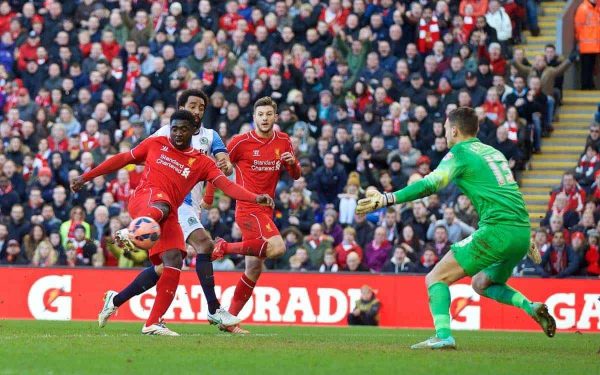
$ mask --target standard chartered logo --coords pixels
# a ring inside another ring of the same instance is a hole
[[[163,154],[161,154],[159,158],[156,160],[156,164],[165,166],[173,170],[182,176],[187,179],[191,172],[190,168],[183,166],[185,165],[176,160]]]

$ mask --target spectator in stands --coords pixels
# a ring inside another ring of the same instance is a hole
[[[434,251],[434,254],[439,258],[449,251],[451,243],[448,238],[448,230],[446,225],[442,223],[436,226],[433,233],[433,241],[429,244],[429,248]]]
[[[387,159],[387,163],[389,164],[394,156],[398,155],[401,159],[402,170],[403,174],[409,176],[414,173],[417,161],[421,155],[420,151],[413,147],[411,140],[408,136],[401,136],[398,143],[398,149],[393,151],[388,154]]]
[[[426,245],[422,255],[416,267],[415,272],[422,274],[426,274],[430,272],[438,261],[439,259],[434,248],[430,245]]]
[[[342,166],[338,165],[335,161],[335,155],[332,153],[327,153],[324,157],[323,162],[323,166],[319,167],[315,173],[314,180],[314,190],[317,194],[322,205],[331,204],[335,206],[339,206],[339,200],[338,195],[342,193],[347,179],[346,173]]]
[[[51,244],[48,240],[43,240],[45,241],[40,242],[36,248],[32,258],[31,265],[38,267],[51,267],[57,264],[58,260],[58,252],[53,248]]]
[[[316,223],[311,226],[310,234],[304,238],[304,241],[302,247],[308,252],[309,258],[312,264],[316,264],[320,265],[323,261],[325,251],[333,248],[333,238],[323,233],[323,225]]]
[[[23,252],[26,258],[31,261],[38,246],[41,242],[47,239],[45,231],[42,225],[38,224],[33,224],[28,234],[25,235],[23,239]]]
[[[9,239],[16,239],[20,244],[24,237],[30,230],[31,226],[30,222],[26,219],[23,205],[19,204],[16,204],[12,206],[10,213],[10,218],[8,224]],[[26,254],[21,254],[24,256]]]
[[[376,227],[373,240],[367,244],[364,250],[364,264],[373,272],[381,272],[386,261],[390,258],[392,247],[390,243],[385,236],[385,229],[382,227]]]
[[[383,268],[382,272],[399,274],[400,273],[412,273],[416,271],[416,267],[408,257],[406,248],[408,245],[403,244],[395,247],[393,258],[387,261]]]
[[[596,227],[597,220],[595,220],[593,211],[589,210],[584,210],[583,214],[581,215],[581,219],[579,223],[571,228],[569,229],[573,232],[587,232],[588,230],[595,229]]]
[[[579,265],[579,260],[576,254],[570,246],[565,243],[565,238],[563,232],[555,232],[553,235],[552,244],[544,254],[542,258],[542,262],[538,267],[538,274],[544,277],[550,277],[563,278],[573,275],[577,272]]]
[[[561,192],[557,194],[555,199],[551,210],[547,211],[545,218],[541,221],[540,225],[547,227],[550,223],[551,218],[554,216],[561,217],[566,228],[570,228],[575,225],[579,222],[579,215],[574,211],[568,209],[568,198],[566,194]]]
[[[456,217],[458,219],[464,223],[474,228],[478,226],[479,217],[469,198],[466,195],[462,194],[458,196],[457,203],[454,208]]]
[[[571,237],[571,246],[577,257],[579,266],[576,272],[577,275],[581,275],[585,266],[584,259],[586,252],[587,254],[588,246],[586,239],[585,232],[577,231],[573,230]]]
[[[9,179],[6,175],[2,174],[0,177],[0,214],[5,216],[9,214],[12,207],[16,204],[20,202],[20,198],[17,192],[13,188],[12,184]]]
[[[547,121],[551,122],[554,117],[556,98],[561,95],[555,87],[556,78],[563,75],[570,65],[576,60],[578,53],[576,49],[573,49],[567,59],[557,67],[548,66],[544,56],[542,55],[536,55],[534,59],[533,65],[529,67],[523,64],[523,56],[519,55],[514,57],[513,63],[521,75],[532,77],[533,76],[539,77],[541,85],[541,92],[547,96],[548,103],[546,117]]]
[[[363,249],[359,246],[355,240],[356,234],[356,230],[351,227],[346,227],[343,232],[343,239],[341,243],[337,245],[334,249],[334,254],[338,265],[340,269],[346,267],[346,259],[348,255],[352,252],[356,253],[361,259],[363,256]]]
[[[447,233],[448,240],[452,243],[458,242],[470,235],[476,230],[456,217],[456,213],[452,207],[446,207],[444,210],[444,214],[443,219],[432,222],[429,226],[427,233],[427,240],[434,240],[435,233],[440,226],[445,228],[448,234]]]
[[[598,247],[599,243],[600,235],[598,231],[594,229],[587,232],[589,244],[587,250],[583,256],[581,263],[581,268],[583,276],[584,275],[597,277],[600,273],[600,252]]]
[[[496,138],[490,142],[490,145],[500,151],[505,157],[508,161],[509,168],[510,168],[514,176],[521,157],[520,151],[513,141],[508,140],[509,134],[509,129],[503,126],[499,126],[496,131]]]
[[[372,240],[375,227],[375,225],[369,221],[367,221],[365,215],[356,215],[355,213],[354,219],[354,223],[353,227],[356,231],[356,242],[363,250],[367,244]]]
[[[18,241],[14,239],[9,240],[9,241],[5,252],[2,253],[3,257],[0,257],[0,264],[9,265],[27,265],[28,261],[22,251]]]
[[[592,145],[587,145],[585,152],[581,157],[575,169],[575,177],[579,185],[583,187],[584,189],[588,189],[593,183],[595,179],[595,173],[600,167],[600,159],[598,155],[598,150],[596,146]]]
[[[332,247],[334,247],[341,243],[343,239],[343,229],[341,225],[337,221],[337,212],[333,209],[328,209],[325,213],[323,223],[323,234],[330,236],[333,240]]]
[[[594,72],[598,56],[600,55],[600,11],[596,0],[584,0],[579,4],[575,13],[574,22],[575,39],[578,45],[581,56],[581,89],[586,90],[595,89],[594,79],[595,75],[589,72]]]
[[[222,238],[225,237],[229,230],[221,221],[220,212],[218,208],[210,208],[208,216],[208,224],[206,228],[213,236]]]
[[[589,130],[589,134],[586,140],[586,144],[585,148],[586,150],[588,146],[595,146],[597,149],[600,148],[600,123],[596,122],[594,122],[590,125]]]
[[[548,204],[548,210],[552,209],[555,199],[559,192],[563,192],[567,195],[568,201],[567,206],[567,210],[571,210],[580,213],[583,211],[586,194],[584,190],[578,185],[575,179],[573,171],[566,171],[563,175],[561,186],[557,189],[552,192],[550,200]]]
[[[346,267],[342,269],[342,271],[347,272],[369,272],[369,270],[362,262],[362,260],[360,256],[354,252],[351,252],[347,254],[346,263]]]
[[[302,244],[303,240],[303,236],[301,232],[295,227],[291,226],[281,232],[283,238],[285,242],[285,246],[286,250],[284,254],[280,257],[275,259],[268,259],[264,262],[269,269],[281,270],[288,269],[289,265],[289,260],[295,253],[297,248]]]
[[[85,238],[91,238],[91,229],[89,224],[84,221],[85,217],[85,213],[83,208],[79,206],[76,206],[70,209],[69,215],[70,219],[64,222],[60,227],[60,232],[62,241],[62,245],[66,248],[67,242],[75,238],[75,228],[79,226],[83,227],[85,231]]]
[[[348,315],[348,325],[364,325],[377,326],[379,323],[379,313],[381,308],[381,304],[375,295],[374,290],[365,284],[361,289],[361,296],[359,300],[357,300],[354,310]],[[333,0],[329,3],[334,2],[339,0]]]
[[[289,269],[292,271],[310,271],[314,270],[314,266],[310,258],[307,250],[302,247],[298,247],[294,255],[289,258]]]
[[[597,202],[600,201],[600,171],[598,171],[594,174],[595,178],[594,182],[590,187],[590,199],[591,199]]]
[[[339,267],[337,263],[336,262],[335,254],[333,250],[327,250],[324,255],[324,260],[322,264],[321,264],[319,268],[319,272],[338,272]]]

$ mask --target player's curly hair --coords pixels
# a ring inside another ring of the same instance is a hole
[[[476,136],[478,132],[479,126],[478,119],[476,113],[472,108],[468,107],[458,107],[450,112],[448,115],[448,120],[452,125],[457,127],[462,134],[466,136]]]
[[[268,95],[257,100],[254,105],[254,110],[255,112],[258,107],[265,106],[271,106],[274,110],[275,113],[277,113],[277,103],[270,97]]]
[[[179,96],[177,100],[177,108],[181,108],[186,106],[185,105],[189,97],[199,97],[203,100],[205,107],[209,105],[210,102],[208,97],[206,93],[205,94],[202,90],[196,89],[187,89],[182,92]]]
[[[194,116],[190,111],[184,110],[177,110],[171,115],[170,120],[170,124],[174,121],[179,120],[187,121],[192,125],[190,126],[195,127],[196,120]]]

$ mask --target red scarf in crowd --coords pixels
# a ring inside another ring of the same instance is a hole
[[[422,17],[419,23],[419,39],[417,45],[418,49],[420,53],[426,53],[432,50],[433,46],[435,42],[440,40],[440,32],[437,17],[433,16],[429,22],[426,22]]]
[[[125,85],[124,87],[124,91],[132,92],[132,94],[135,90],[137,79],[141,74],[140,69],[135,69],[137,70],[129,71],[127,72]]]

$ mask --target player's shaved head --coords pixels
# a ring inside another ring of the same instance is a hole
[[[477,116],[475,112],[472,108],[468,107],[460,107],[451,111],[448,115],[448,120],[451,126],[457,127],[461,134],[465,136],[471,136],[473,137],[477,135],[479,128],[478,120]]]
[[[190,111],[184,110],[177,110],[171,115],[170,122],[172,124],[176,122],[182,121],[186,121],[192,126],[194,126],[195,122],[195,120],[194,116]]]

